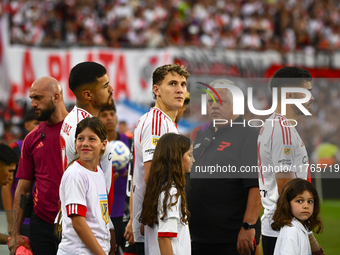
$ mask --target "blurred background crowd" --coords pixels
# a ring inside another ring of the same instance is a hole
[[[119,48],[132,48],[149,47],[153,48],[175,46],[192,46],[212,48],[264,50],[272,49],[280,52],[303,51],[312,53],[316,51],[332,51],[340,48],[340,24],[339,1],[333,0],[178,0],[167,1],[156,0],[9,0],[7,4],[2,0],[1,13],[7,12],[10,16],[10,39],[12,44],[20,44],[43,47],[100,46]]]
[[[308,53],[323,51],[331,52],[340,49],[340,2],[335,0],[178,0],[166,1],[160,0],[13,0],[7,0],[0,3],[0,14],[8,13],[9,17],[10,43],[38,47],[90,47],[94,46],[118,48],[154,48],[192,46],[200,48],[210,48],[252,50],[258,51],[271,49],[283,53],[301,51]],[[300,118],[298,128],[300,134],[305,143],[309,154],[325,138],[340,147],[340,100],[340,91],[336,82],[324,79],[314,83],[313,93],[315,101],[312,107],[312,117]],[[10,109],[0,105],[0,139],[6,143],[22,138],[25,134],[22,117],[17,117]],[[258,93],[256,99],[260,109],[268,109],[271,105],[271,94]],[[192,112],[199,112],[198,106],[190,105],[183,118],[189,119],[191,107]],[[248,112],[245,117],[249,119],[254,117]],[[31,107],[27,105],[23,108],[25,112]]]

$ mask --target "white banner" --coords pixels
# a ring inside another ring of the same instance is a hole
[[[114,96],[115,100],[127,99],[137,103],[150,103],[153,101],[151,93],[152,85],[151,79],[152,73],[157,66],[168,64],[173,62],[169,50],[127,50],[123,51],[119,50],[97,49],[51,49],[31,48],[12,46],[6,51],[8,61],[7,65],[12,91],[11,96],[15,101],[28,100],[29,89],[34,80],[47,75],[56,78],[61,84],[64,90],[65,103],[70,103],[75,102],[75,97],[68,87],[68,79],[71,68],[80,62],[87,61],[93,61],[101,63],[106,67],[110,82],[114,89]]]
[[[111,84],[114,89],[114,99],[118,101],[126,99],[136,103],[147,105],[153,102],[152,95],[152,73],[156,67],[166,64],[177,62],[186,66],[191,74],[190,83],[202,82],[217,77],[243,77],[247,78],[264,77],[267,70],[273,65],[283,65],[282,55],[275,51],[256,52],[244,51],[237,51],[213,50],[193,48],[142,49],[130,50],[123,50],[91,48],[51,49],[33,48],[21,46],[11,46],[1,43],[0,48],[0,102],[8,106],[15,111],[21,108],[21,102],[29,102],[29,89],[34,80],[47,75],[56,78],[61,84],[64,90],[65,104],[75,104],[75,97],[68,87],[68,78],[71,68],[81,61],[97,61],[106,67]],[[301,64],[307,60],[308,56],[286,54],[286,60],[291,64]],[[340,62],[340,53],[334,53],[331,63],[338,66]],[[325,63],[327,58],[320,55],[316,61]],[[305,61],[300,62],[301,58]],[[313,64],[319,66],[314,62]]]

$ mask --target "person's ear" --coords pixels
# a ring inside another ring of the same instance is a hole
[[[88,101],[91,101],[92,99],[92,94],[90,90],[83,90],[81,94],[84,99]]]
[[[153,91],[156,96],[160,96],[160,85],[158,85],[154,84],[153,87]]]
[[[60,94],[58,93],[54,93],[53,97],[51,98],[53,98],[53,102],[56,103],[60,100]]]
[[[28,129],[30,123],[31,122],[28,121],[24,122],[24,126],[27,131]]]
[[[103,145],[103,150],[105,151],[106,146],[107,144],[107,140],[104,140]]]

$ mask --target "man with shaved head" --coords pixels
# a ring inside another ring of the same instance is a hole
[[[54,236],[54,221],[58,212],[59,190],[60,181],[63,173],[60,154],[60,144],[59,136],[61,127],[64,119],[68,113],[65,107],[62,92],[62,88],[58,81],[51,77],[46,76],[36,80],[32,85],[29,92],[29,96],[31,99],[31,105],[41,123],[28,134],[23,142],[21,156],[16,176],[19,180],[14,198],[13,209],[16,213],[14,223],[11,232],[11,239],[9,245],[12,254],[15,254],[16,248],[22,245],[28,248],[31,248],[20,235],[20,228],[23,222],[25,205],[24,200],[25,196],[29,194],[35,181],[32,193],[34,206],[31,214],[30,229],[30,233],[32,250],[35,255],[55,255],[57,251],[57,247]]]

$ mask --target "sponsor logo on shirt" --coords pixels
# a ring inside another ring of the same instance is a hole
[[[216,149],[219,151],[223,151],[223,150],[231,145],[231,143],[222,141],[218,148]]]
[[[152,155],[154,153],[154,149],[149,149],[144,152],[147,153],[150,155]]]
[[[293,162],[289,159],[282,159],[278,161],[278,164],[287,165],[291,165],[292,163]]]
[[[161,138],[158,136],[152,136],[152,144],[156,146],[158,142],[158,140]]]
[[[108,201],[107,194],[100,194],[99,197],[100,201],[100,205],[102,216],[103,219],[106,224],[108,224],[109,220],[108,205]]]
[[[306,156],[304,156],[302,160],[302,163],[305,164],[308,162],[308,157]]]
[[[288,156],[291,154],[291,147],[285,146],[284,149],[284,153],[287,157]]]
[[[44,145],[41,140],[39,144],[38,145],[37,147],[36,145],[36,148],[40,148],[44,146]]]

